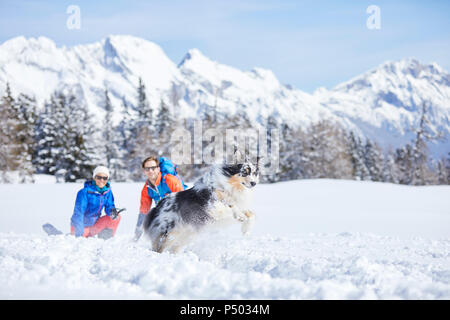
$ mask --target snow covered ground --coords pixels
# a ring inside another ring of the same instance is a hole
[[[256,186],[253,206],[257,219],[252,235],[244,238],[240,235],[238,224],[223,230],[206,231],[179,254],[155,253],[149,250],[150,245],[144,238],[136,243],[131,241],[137,216],[141,183],[112,183],[117,207],[127,207],[115,238],[109,240],[76,238],[68,235],[47,237],[41,229],[42,223],[49,222],[67,232],[76,194],[83,184],[56,184],[46,177],[41,177],[35,185],[0,185],[0,299],[279,299],[450,299],[450,186],[413,187],[379,183],[335,180],[304,180]]]

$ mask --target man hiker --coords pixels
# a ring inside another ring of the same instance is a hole
[[[177,173],[177,169],[168,158],[162,157],[161,156],[160,161],[157,157],[152,156],[145,158],[142,164],[142,169],[147,178],[147,179],[141,192],[140,207],[135,233],[135,242],[139,239],[143,232],[143,222],[145,217],[150,211],[153,201],[155,201],[155,205],[167,195],[173,192],[183,191],[186,187]],[[161,166],[165,164],[164,168],[174,169],[173,171],[169,170],[171,173],[166,170],[161,171]]]

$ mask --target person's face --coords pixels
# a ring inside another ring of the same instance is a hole
[[[103,188],[106,185],[108,178],[105,174],[101,173],[98,173],[94,178],[96,184],[99,188]]]
[[[154,160],[148,160],[144,165],[144,172],[148,179],[153,183],[155,182],[157,178],[160,171],[160,169],[159,167]]]

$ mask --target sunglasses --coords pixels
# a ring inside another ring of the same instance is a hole
[[[160,167],[158,166],[154,166],[150,167],[144,167],[145,172],[147,172],[151,170],[153,171],[157,169],[158,168]]]
[[[97,180],[101,180],[106,181],[108,180],[108,177],[100,176],[95,176],[96,181]]]

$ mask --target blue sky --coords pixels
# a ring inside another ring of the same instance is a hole
[[[309,92],[321,86],[330,88],[386,61],[414,57],[425,63],[436,62],[449,72],[450,68],[450,1],[320,1],[274,1],[270,0],[214,1],[129,1],[20,1],[0,0],[0,42],[21,35],[28,37],[46,36],[54,40],[56,44],[69,46],[97,41],[111,34],[131,34],[157,43],[176,64],[190,48],[197,48],[213,60],[245,70],[257,67],[271,69],[281,82]],[[65,26],[69,16],[66,12],[68,5],[79,5],[81,12],[81,30],[70,30]],[[380,8],[381,30],[369,30],[365,24],[370,15],[365,11],[369,5],[376,5]]]

